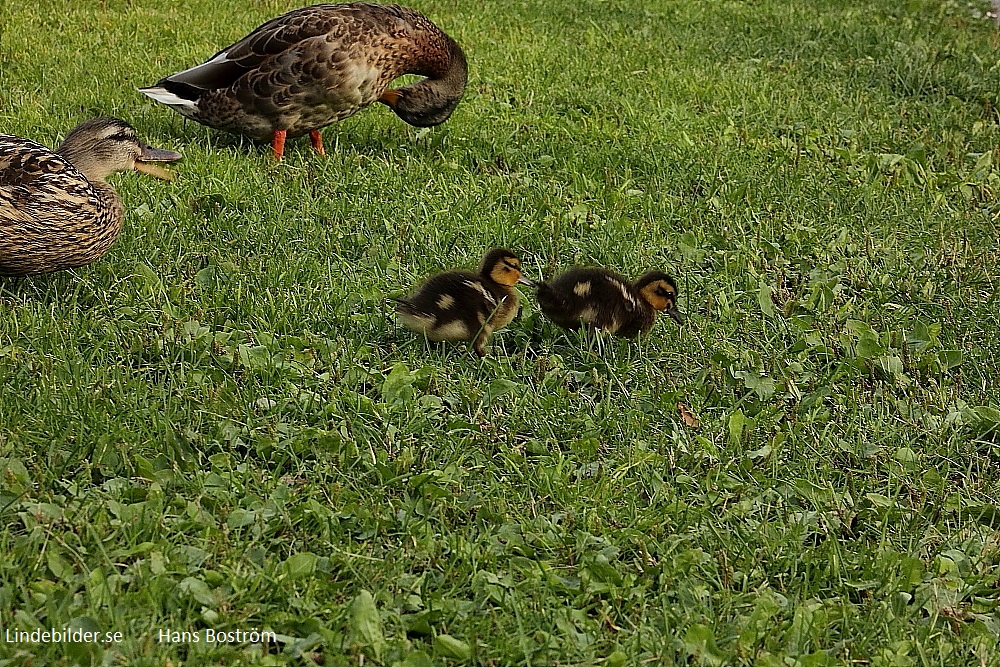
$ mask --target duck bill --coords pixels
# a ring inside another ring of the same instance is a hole
[[[528,286],[533,287],[537,284],[523,275],[518,278],[518,284],[522,284]]]
[[[665,313],[674,320],[677,324],[682,325],[684,324],[684,319],[681,313],[675,308],[666,309]]]
[[[398,89],[387,89],[382,93],[378,99],[378,101],[393,109],[394,109],[402,94]]]
[[[135,170],[152,176],[160,179],[169,181],[174,179],[173,174],[165,169],[154,163],[163,162],[173,162],[181,159],[183,155],[174,151],[141,145],[141,153],[134,165]]]

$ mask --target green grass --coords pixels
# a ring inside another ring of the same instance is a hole
[[[295,2],[273,0],[38,2],[0,5],[0,129],[52,145],[84,118],[109,113],[130,121],[151,144],[184,152],[171,185],[128,173],[114,178],[128,208],[124,233],[106,258],[88,268],[30,279],[0,279],[0,629],[73,626],[122,633],[124,641],[91,646],[0,643],[0,664],[625,665],[1000,665],[1000,427],[998,301],[1000,42],[995,27],[962,0],[847,1],[595,0],[414,2],[465,47],[472,65],[468,94],[451,120],[430,132],[410,128],[379,106],[324,131],[330,157],[320,159],[303,140],[290,141],[280,165],[264,146],[190,123],[133,90],[196,63]],[[485,247],[503,244],[520,252],[530,276],[543,277],[576,263],[608,265],[631,275],[658,267],[678,276],[685,327],[663,319],[638,343],[602,340],[597,349],[544,323],[527,293],[522,316],[493,339],[492,357],[480,362],[460,346],[431,346],[398,327],[386,301],[441,268],[476,265]],[[268,646],[157,643],[157,630],[272,629],[281,641]],[[678,402],[700,418],[697,429],[681,423]]]

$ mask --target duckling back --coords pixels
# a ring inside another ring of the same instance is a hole
[[[531,284],[521,274],[519,258],[504,248],[495,248],[486,253],[479,274],[466,271],[449,271],[432,276],[407,299],[397,300],[396,312],[402,323],[412,331],[426,335],[428,339],[436,341],[472,341],[474,350],[478,356],[486,356],[485,344],[492,333],[510,323],[517,314],[519,307],[519,296],[513,285],[520,283]]]
[[[563,328],[574,329],[585,326],[606,331],[620,337],[631,338],[650,329],[655,319],[656,311],[644,292],[615,272],[600,268],[576,268],[567,271],[540,285],[538,289],[538,300],[540,308],[545,316]]]
[[[397,301],[396,312],[402,323],[414,332],[424,334],[432,341],[473,341],[476,353],[480,356],[485,356],[485,343],[492,332],[507,325],[517,313],[519,301],[516,291],[506,292],[496,288],[473,273],[464,271],[454,271],[436,275],[427,280],[415,293],[406,299]]]

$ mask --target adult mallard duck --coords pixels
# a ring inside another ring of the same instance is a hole
[[[377,100],[387,105],[404,121],[418,127],[436,126],[449,118],[462,97],[467,81],[467,65],[462,48],[421,13],[400,6],[353,3],[315,5],[293,10],[267,22],[236,43],[221,50],[203,64],[163,78],[153,86],[138,90],[206,126],[247,135],[261,141],[270,140],[276,157],[281,158],[286,138],[309,134],[317,151],[324,154],[319,129],[348,117]],[[427,77],[420,81],[397,89],[387,89],[392,80],[407,73]]]
[[[493,332],[506,326],[517,314],[519,307],[519,296],[513,285],[520,284],[533,285],[532,281],[522,275],[520,261],[515,254],[505,248],[493,248],[483,258],[478,274],[461,270],[439,273],[429,278],[409,298],[397,300],[396,313],[406,327],[434,341],[472,341],[475,353],[481,357],[486,355],[485,345]]]
[[[169,180],[171,174],[148,162],[173,161],[181,158],[180,153],[150,147],[140,142],[134,129],[123,121],[113,118],[96,118],[82,123],[69,133],[56,152],[32,141],[10,135],[0,135],[0,275],[33,275],[86,265],[98,259],[111,247],[121,230],[122,206],[119,196],[105,180],[112,172],[133,169]]]
[[[633,283],[617,273],[601,268],[573,268],[538,286],[538,300],[540,308],[546,317],[564,328],[573,329],[583,326],[604,331],[620,337],[631,338],[646,332],[652,327],[657,312],[664,312],[678,323],[684,321],[675,306],[678,292],[675,281],[667,274],[657,271],[648,272]]]

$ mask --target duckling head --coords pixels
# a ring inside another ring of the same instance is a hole
[[[533,286],[534,282],[523,276],[521,270],[521,263],[518,257],[512,252],[504,248],[494,248],[487,252],[483,259],[480,271],[480,275],[500,285],[511,287],[518,283]]]
[[[176,161],[183,157],[178,152],[151,147],[139,141],[136,131],[127,122],[114,118],[95,118],[80,124],[67,135],[57,152],[67,159],[91,181],[102,181],[111,173],[133,169],[166,180],[172,180],[172,174],[151,163]]]
[[[679,324],[683,324],[683,319],[676,307],[676,303],[678,291],[675,281],[665,273],[653,271],[644,275],[637,280],[635,286],[643,298],[654,310],[664,312]]]

